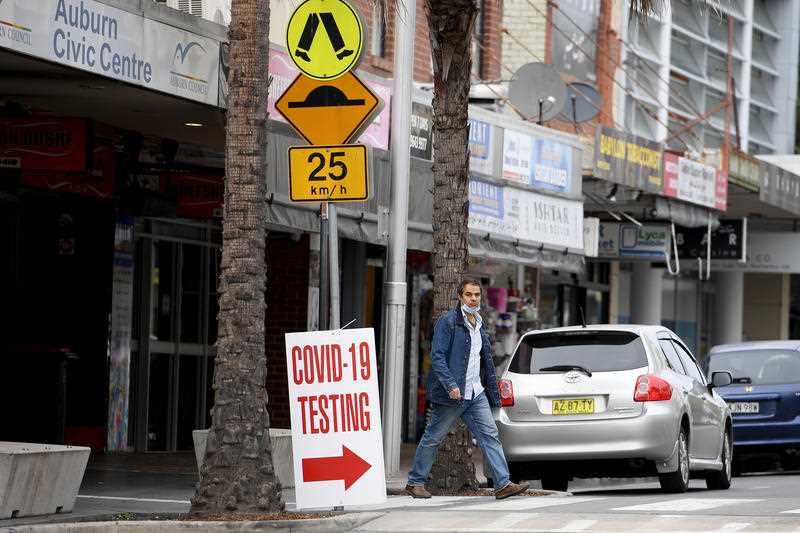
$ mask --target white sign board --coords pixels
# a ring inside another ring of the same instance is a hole
[[[713,260],[711,264],[712,271],[735,271],[769,273],[800,273],[800,233],[786,232],[776,233],[750,233],[747,238],[746,262],[725,260]]]
[[[324,508],[379,503],[386,501],[386,491],[376,355],[373,328],[293,333],[285,335],[295,482],[296,508]]]
[[[146,18],[138,13],[134,13],[92,0],[0,0],[0,46],[25,54],[121,81],[212,105],[218,105],[219,41]]]
[[[469,186],[469,227],[473,232],[494,234],[524,241],[540,243],[553,248],[562,249],[567,248],[584,250],[583,223],[583,204],[579,201],[564,199],[510,186],[506,186],[485,180],[471,178]]]

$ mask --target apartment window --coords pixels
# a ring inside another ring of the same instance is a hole
[[[472,62],[472,75],[478,79],[482,79],[483,56],[481,46],[484,40],[483,18],[484,6],[485,8],[484,0],[479,0],[478,4],[479,10],[475,22],[473,32],[471,48]]]
[[[386,27],[385,22],[385,16],[383,3],[379,1],[375,1],[373,5],[372,16],[371,34],[370,39],[370,54],[379,57],[383,57],[385,53]]]

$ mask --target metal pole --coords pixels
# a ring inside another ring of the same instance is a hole
[[[327,202],[320,203],[320,251],[319,290],[319,318],[318,327],[319,331],[324,331],[329,329],[329,277],[330,273],[329,266],[329,239],[328,235],[329,231],[328,206]]]
[[[340,325],[340,285],[339,262],[339,248],[338,223],[337,210],[335,204],[328,204],[329,230],[329,256],[330,304],[330,329],[339,329]]]
[[[400,453],[402,425],[404,366],[406,331],[406,293],[407,220],[410,173],[410,148],[409,144],[412,91],[416,6],[416,0],[404,0],[395,6],[394,81],[391,114],[391,148],[392,172],[390,224],[388,255],[388,274],[384,286],[384,326],[383,411],[384,455],[387,478],[398,477],[400,470]]]

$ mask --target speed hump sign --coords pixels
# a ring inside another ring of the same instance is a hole
[[[369,184],[367,168],[367,147],[363,145],[330,145],[328,146],[297,146],[289,148],[289,195],[291,200],[297,202],[323,202],[366,201],[369,196]]]

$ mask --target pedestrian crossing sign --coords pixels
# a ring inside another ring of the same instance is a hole
[[[298,69],[308,77],[318,80],[333,80],[345,74],[357,65],[363,46],[363,27],[359,16],[353,7],[344,0],[306,0],[294,10],[289,20],[286,36],[288,54]]]

